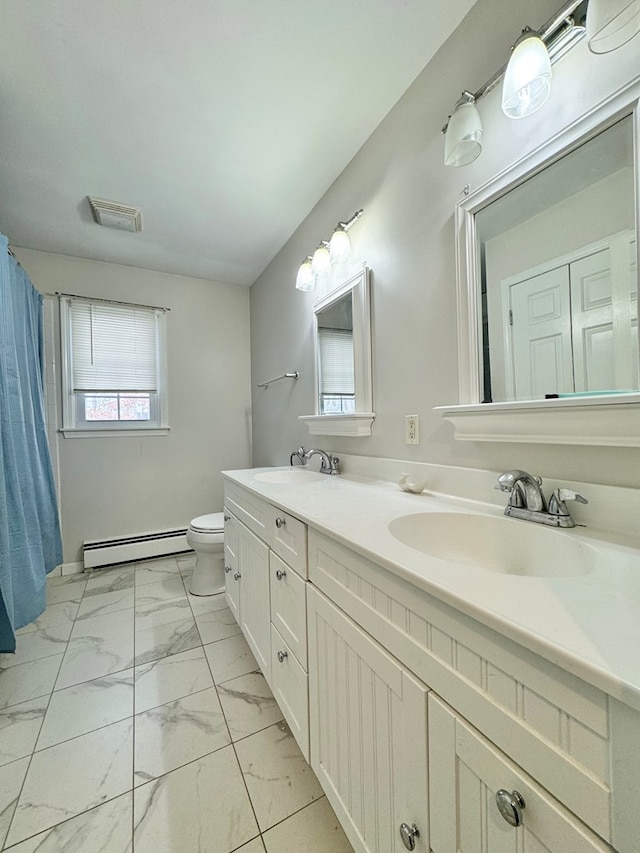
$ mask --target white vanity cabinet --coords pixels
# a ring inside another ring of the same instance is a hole
[[[309,759],[309,734],[306,591],[307,565],[307,527],[298,519],[234,484],[227,483],[225,489],[225,509],[229,516],[230,546],[225,551],[231,571],[227,572],[227,598],[245,637],[305,758]]]
[[[413,743],[430,775],[431,848],[434,853],[585,853],[614,850],[620,853],[638,853],[640,834],[635,825],[637,792],[640,788],[639,734],[640,715],[587,683],[433,597],[329,537],[309,529],[310,582],[334,603],[318,606],[316,595],[309,595],[310,637],[310,697],[312,764],[346,829],[352,825],[351,843],[359,852],[397,848],[372,846],[367,837],[354,840],[353,832],[360,829],[359,804],[365,801],[374,776],[353,777],[352,750],[367,741],[364,727],[355,745],[349,742],[361,709],[370,713],[376,692],[358,685],[362,664],[355,664],[367,641],[381,652],[374,662],[367,663],[372,681],[392,665],[430,692],[429,752],[422,745],[417,715],[405,720],[406,740],[392,741],[393,724],[377,726],[374,739],[394,744],[386,758],[376,759],[375,768],[388,770],[386,810],[397,820],[392,804],[408,762],[402,746]],[[526,787],[525,829],[509,833],[493,797],[499,788],[516,789]],[[463,735],[471,753],[485,756],[472,771],[462,773],[464,762],[460,749]],[[424,789],[421,774],[413,767],[406,796]],[[325,619],[324,614],[335,605],[349,617]],[[547,821],[558,828],[557,842],[540,826]],[[420,821],[407,798],[405,808],[422,833]],[[325,643],[328,628],[319,627],[319,612],[335,636]],[[497,768],[510,768],[503,778]],[[387,709],[395,701],[388,694]],[[375,810],[383,809],[383,795]],[[497,832],[487,835],[489,825]]]
[[[376,554],[365,539],[338,538],[324,520],[334,511],[329,490],[313,495],[306,484],[299,511],[309,526],[230,478],[225,491],[225,506],[234,518],[228,526],[227,563],[255,591],[240,591],[240,623],[252,648],[262,650],[261,664],[284,715],[317,776],[356,853],[402,853],[406,849],[427,853],[639,853],[640,837],[637,819],[640,785],[640,713],[620,699],[628,694],[625,682],[592,676],[593,666],[554,643],[527,649],[527,631],[506,633],[483,622],[483,607],[453,596],[446,602],[415,583],[418,566],[395,562],[394,552]],[[345,508],[350,502],[347,483],[334,492]],[[501,594],[500,578],[489,573],[484,581]],[[293,493],[283,505],[294,514],[299,503]],[[520,808],[522,825],[512,826],[503,815],[517,815]],[[590,625],[576,619],[575,630],[590,631]],[[431,566],[430,583],[438,583]]]

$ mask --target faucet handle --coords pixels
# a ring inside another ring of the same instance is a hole
[[[568,516],[569,512],[564,501],[575,501],[584,504],[588,504],[588,500],[582,495],[572,490],[564,488],[558,488],[553,492],[549,502],[549,513],[552,515],[564,515]]]
[[[527,472],[518,469],[514,469],[503,473],[497,478],[497,482],[494,486],[495,489],[507,492],[511,491],[519,480],[534,480],[540,487],[542,484],[542,477],[531,475]]]

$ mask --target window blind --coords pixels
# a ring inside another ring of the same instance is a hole
[[[113,305],[73,299],[69,301],[71,341],[71,365],[73,393],[107,392],[156,392],[158,383],[157,370],[157,310],[125,305]]]
[[[335,329],[320,327],[318,331],[318,340],[320,352],[321,376],[320,394],[332,394],[353,395],[355,391],[354,386],[354,371],[353,334],[351,330]]]

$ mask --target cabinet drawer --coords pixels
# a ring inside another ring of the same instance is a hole
[[[273,551],[304,578],[308,579],[307,556],[307,526],[298,519],[275,507],[270,507],[272,520],[268,540]]]
[[[271,621],[303,667],[307,670],[307,624],[306,601],[306,582],[275,554],[270,552],[270,561]]]
[[[297,660],[292,651],[272,624],[271,628],[272,668],[272,690],[275,698],[307,762],[309,761],[309,714],[308,691],[308,675]]]
[[[460,851],[522,853],[611,853],[612,848],[597,837],[533,780],[432,693],[428,700],[429,722],[430,834],[432,853],[456,853]],[[520,825],[516,827],[503,818],[496,803],[496,794],[499,790],[520,795]]]
[[[233,484],[225,483],[225,506],[232,513],[254,533],[264,541],[270,542],[270,524],[272,508],[268,503],[252,493]]]
[[[383,638],[385,647],[415,674],[603,838],[612,840],[611,816],[613,777],[612,731],[616,729],[616,717],[610,711],[612,704],[604,693],[431,596],[319,532],[309,530],[310,580],[374,637]],[[614,792],[622,803],[629,797],[622,784],[617,783]]]

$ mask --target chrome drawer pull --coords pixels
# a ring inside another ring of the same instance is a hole
[[[495,796],[497,805],[501,815],[512,827],[519,827],[522,823],[522,811],[525,807],[525,803],[523,798],[519,792],[515,790],[510,793],[504,789],[499,789]]]
[[[288,653],[285,651],[278,651],[277,654],[278,659],[280,663],[283,663],[286,658],[288,657]]]
[[[226,514],[225,513],[223,517],[225,522],[229,521],[231,518],[231,516]]]
[[[286,522],[285,518],[279,517],[278,516],[275,520],[275,524],[277,528],[281,528],[285,526]]]
[[[239,572],[235,572],[237,573],[234,573],[234,579],[237,580],[241,578],[241,574]]]
[[[225,566],[225,573],[230,573],[232,571],[232,567],[230,566]]]
[[[275,574],[278,580],[278,581],[282,581],[286,576],[286,571],[278,569],[277,569]]]
[[[420,833],[415,823],[411,826],[403,822],[399,828],[401,839],[406,849],[412,851],[416,849],[416,838],[420,836]]]

